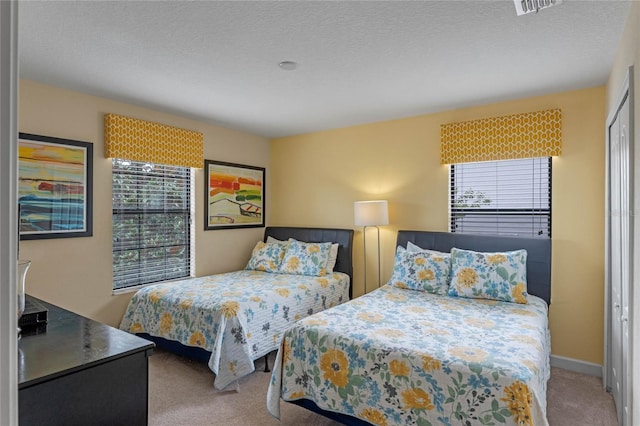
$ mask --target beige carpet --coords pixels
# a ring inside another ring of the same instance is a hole
[[[338,423],[291,404],[281,403],[282,421],[278,421],[269,414],[266,408],[266,395],[270,374],[261,371],[264,365],[262,360],[255,363],[257,371],[240,381],[240,393],[233,391],[220,392],[213,388],[214,375],[205,364],[189,360],[157,349],[149,360],[150,375],[149,384],[149,426],[246,425],[266,426],[271,425],[308,425],[313,426],[334,425]],[[617,426],[613,399],[602,388],[601,379],[553,368],[548,388],[548,418],[551,426]]]

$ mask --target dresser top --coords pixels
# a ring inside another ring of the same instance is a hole
[[[92,366],[126,356],[136,352],[153,350],[154,343],[110,326],[87,318],[36,298],[32,298],[48,308],[48,322],[45,329],[41,326],[36,333],[26,329],[18,343],[19,350],[18,357],[18,380],[20,389]]]

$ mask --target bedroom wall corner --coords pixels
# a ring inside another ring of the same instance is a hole
[[[388,199],[390,225],[381,227],[382,261],[382,282],[386,282],[392,273],[397,229],[448,231],[448,166],[440,164],[440,124],[555,108],[561,108],[563,115],[563,155],[553,159],[552,217],[553,237],[552,305],[549,312],[553,354],[602,365],[603,330],[604,234],[604,164],[605,86],[591,88],[478,106],[407,118],[275,139],[271,141],[271,162],[273,171],[270,182],[272,206],[271,224],[285,224],[352,228],[356,230],[354,242],[354,296],[363,293],[363,265],[362,232],[353,224],[353,202],[359,200]],[[367,249],[367,288],[376,287],[376,252]]]
[[[112,295],[111,212],[111,160],[104,156],[104,113],[115,113],[201,132],[204,134],[204,153],[206,159],[217,160],[266,167],[269,173],[269,142],[266,138],[133,105],[72,91],[27,80],[20,80],[19,130],[23,132],[94,143],[93,195],[93,237],[21,241],[21,258],[33,260],[26,282],[27,293],[87,317],[112,325],[117,326],[133,293]],[[256,228],[204,231],[204,169],[195,169],[195,223],[196,275],[198,276],[244,268],[255,243],[263,238],[264,228]]]

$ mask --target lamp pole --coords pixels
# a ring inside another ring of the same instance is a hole
[[[364,294],[367,294],[367,250],[366,235],[368,227],[375,227],[377,234],[377,257],[378,279],[378,287],[380,287],[381,281],[380,248],[380,236],[379,225],[388,225],[388,202],[385,200],[375,200],[373,201],[358,201],[354,203],[354,214],[355,224],[363,227],[364,268]]]
[[[367,292],[367,282],[366,277],[367,269],[366,262],[367,264],[366,247],[367,249],[366,242],[366,232],[367,228],[371,228],[372,227],[376,229],[377,233],[377,258],[378,280],[378,288],[380,287],[381,279],[380,256],[380,239],[379,226],[375,225],[366,225],[363,227],[364,257],[364,283],[365,295]]]

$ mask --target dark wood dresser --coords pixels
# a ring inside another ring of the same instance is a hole
[[[20,426],[39,425],[146,425],[148,417],[148,359],[154,347],[152,342],[79,315],[35,298],[48,309],[48,324],[35,328],[25,328],[18,345],[19,421]]]

